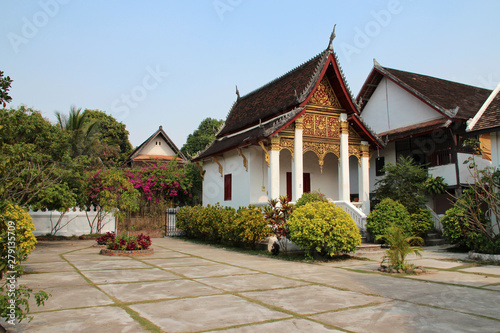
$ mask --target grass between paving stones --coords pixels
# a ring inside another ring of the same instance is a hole
[[[370,259],[347,254],[336,255],[332,257],[315,256],[314,258],[309,258],[304,251],[296,251],[290,252],[286,255],[281,252],[276,256],[267,250],[261,249],[252,249],[213,243],[197,239],[192,239],[183,237],[179,237],[179,239],[196,244],[200,244],[236,252],[247,254],[288,261],[293,261],[309,263],[324,262],[338,262],[350,260],[371,261]]]
[[[89,279],[74,265],[68,260],[63,255],[81,250],[80,248],[75,250],[69,251],[58,255],[71,266],[75,269],[78,274],[82,276],[82,277],[87,283],[95,288],[110,298],[115,304],[107,306],[115,306],[121,308],[125,311],[136,321],[145,329],[151,332],[158,333],[164,332],[157,326],[148,320],[140,316],[138,313],[131,309],[123,302],[102,290],[99,286]]]

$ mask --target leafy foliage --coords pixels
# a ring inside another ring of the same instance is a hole
[[[431,174],[426,181],[426,185],[425,183],[427,193],[432,194],[445,194],[448,186],[444,180],[444,178],[440,176],[434,178]]]
[[[206,146],[215,140],[215,135],[220,127],[223,123],[223,120],[218,120],[211,118],[205,118],[198,127],[193,133],[188,135],[186,142],[181,149],[182,153],[187,156],[194,156],[198,151],[202,151]]]
[[[216,243],[221,242],[229,245],[254,247],[258,241],[270,235],[271,230],[263,216],[260,208],[254,206],[244,207],[240,207],[236,213],[232,207],[223,207],[218,204],[214,205],[187,207],[181,208],[177,214],[177,228],[186,232],[187,237],[192,238],[200,239]]]
[[[308,203],[313,202],[318,202],[316,201],[323,202],[327,202],[327,200],[324,194],[323,194],[318,191],[312,191],[314,192],[307,193],[303,193],[301,197],[302,198],[299,198],[294,206],[296,208],[298,208]]]
[[[263,216],[261,209],[255,206],[249,205],[251,206],[239,208],[233,223],[234,233],[239,241],[255,250],[257,242],[271,235],[271,231],[266,221]]]
[[[388,198],[398,201],[405,206],[409,213],[414,213],[425,206],[426,198],[426,191],[427,171],[421,166],[417,165],[411,157],[401,157],[396,164],[387,163],[383,169],[387,175],[376,183],[375,197],[381,200]]]
[[[388,260],[391,268],[398,270],[406,270],[411,267],[406,262],[406,256],[412,253],[421,256],[420,252],[423,250],[419,247],[413,246],[410,244],[418,243],[423,244],[423,239],[419,237],[409,235],[403,228],[393,223],[391,223],[386,229],[385,233],[377,236],[376,240],[383,240],[391,247],[387,250],[382,262]]]
[[[135,250],[146,250],[150,247],[152,243],[150,237],[143,234],[136,236],[129,236],[125,234],[120,236],[112,238],[108,238],[107,244],[107,248],[113,250],[126,250],[130,251]]]
[[[24,285],[15,286],[15,282],[19,276],[23,273],[21,262],[25,261],[36,245],[36,239],[33,233],[34,227],[31,216],[21,206],[8,202],[3,202],[0,207],[0,279],[7,274],[0,289],[0,317],[10,322],[21,321],[28,317],[29,309],[29,298],[33,293],[37,306],[43,305],[50,295],[42,291],[34,293],[32,289],[28,288]]]
[[[8,92],[11,86],[11,84],[13,80],[8,76],[4,76],[4,72],[0,70],[0,104],[4,106],[5,108],[7,102],[8,104],[12,99],[8,94]]]
[[[96,240],[97,244],[100,245],[105,245],[110,241],[114,242],[116,236],[114,232],[107,232],[106,234],[99,236]]]
[[[290,240],[308,251],[309,256],[316,252],[325,255],[333,256],[342,253],[353,252],[361,242],[361,236],[357,226],[350,216],[339,207],[327,202],[316,201],[304,205],[294,210],[288,222],[289,236]]]
[[[379,236],[387,233],[387,228],[392,224],[399,226],[407,233],[411,233],[411,228],[410,217],[405,207],[400,203],[389,198],[386,198],[376,205],[374,210],[368,214],[366,228],[375,239]]]
[[[410,217],[411,233],[417,236],[424,236],[428,231],[432,229],[433,225],[432,217],[430,209],[425,208],[419,208],[416,213],[411,214]]]
[[[288,228],[287,221],[289,217],[293,212],[294,206],[290,204],[288,199],[286,195],[280,197],[279,200],[275,199],[271,199],[265,207],[264,205],[264,216],[267,222],[270,226],[274,235],[277,239],[280,247],[286,255],[287,253],[287,243],[286,238],[288,234]]]

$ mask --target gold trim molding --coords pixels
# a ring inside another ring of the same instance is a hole
[[[241,148],[238,148],[238,152],[239,154],[243,159],[243,165],[245,168],[247,173],[248,171],[248,162],[244,154],[243,153]]]
[[[223,168],[219,161],[218,160],[216,156],[213,157],[213,158],[216,163],[217,163],[219,167],[218,169],[221,176],[222,178],[223,176]]]
[[[263,141],[259,141],[258,143],[261,147],[264,152],[265,156],[265,160],[267,163],[268,167],[270,167],[270,158],[269,153],[265,147],[264,143]]]

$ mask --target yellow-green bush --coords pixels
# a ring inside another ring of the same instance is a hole
[[[356,247],[361,244],[361,236],[357,227],[351,216],[332,203],[319,201],[307,203],[294,211],[288,221],[289,235],[290,240],[302,248],[306,249],[311,256],[315,252],[322,254],[326,254],[330,256],[355,251]]]
[[[33,233],[35,229],[32,219],[26,210],[16,204],[6,203],[2,208],[0,214],[1,253],[3,258],[7,258],[9,251],[9,245],[14,245],[18,256],[17,259],[23,262],[35,247],[37,241]]]
[[[410,234],[412,233],[410,216],[404,205],[389,198],[385,198],[380,203],[376,205],[374,210],[368,214],[366,228],[375,240],[379,236],[387,233],[387,229],[390,225],[392,223],[402,228],[405,233]]]
[[[251,205],[248,207],[243,207],[239,209],[233,222],[234,232],[236,239],[246,245],[250,246],[251,248],[255,248],[258,241],[264,239],[272,234],[272,230],[265,219],[260,208]]]

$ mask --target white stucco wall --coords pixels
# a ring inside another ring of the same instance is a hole
[[[473,156],[472,154],[458,153],[458,161],[460,177],[460,184],[470,184],[474,183],[468,163],[463,163]],[[474,161],[476,164],[479,171],[487,167],[492,167],[492,162],[483,158],[478,156],[474,156]]]
[[[455,163],[450,164],[432,167],[428,168],[428,172],[430,176],[431,175],[435,178],[440,177],[444,178],[444,182],[450,186],[458,185],[457,184],[456,169]]]
[[[174,152],[167,143],[161,136],[157,136],[157,137],[146,145],[141,152],[141,155],[156,155],[171,156],[175,156]]]
[[[247,206],[250,202],[250,174],[246,170],[243,164],[243,159],[238,153],[236,149],[222,154],[224,155],[217,158],[223,169],[223,175],[232,174],[232,200],[224,201],[224,179],[219,172],[219,165],[213,161],[204,162],[203,167],[206,171],[203,183],[203,205],[205,206],[209,204],[213,205],[218,202],[221,206],[228,206],[236,208],[240,206]],[[244,155],[246,150],[243,151]]]
[[[387,131],[437,119],[444,117],[423,102],[403,89],[387,78],[383,78],[363,110],[362,117],[367,124],[378,134]]]
[[[60,226],[64,226],[55,234],[59,236],[71,236],[75,235],[78,236],[90,233],[90,228],[87,216],[91,221],[96,217],[96,212],[92,211],[86,213],[78,209],[75,211],[71,210],[65,213],[60,222]],[[53,226],[57,223],[59,218],[62,214],[57,211],[29,211],[30,216],[32,217],[35,228],[34,235],[37,236],[45,235],[50,233]],[[102,233],[116,230],[116,221],[114,216],[110,213],[104,218],[103,223]]]

